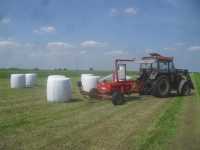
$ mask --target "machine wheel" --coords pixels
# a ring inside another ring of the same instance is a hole
[[[113,105],[121,105],[125,102],[124,99],[124,95],[122,93],[118,92],[114,92],[112,95],[112,101]]]
[[[80,89],[82,86],[82,85],[81,81],[77,81],[77,85]]]
[[[182,80],[179,85],[178,91],[178,95],[185,96],[187,96],[191,94],[191,88],[189,84],[186,80]]]
[[[144,81],[144,85],[143,92],[142,90],[143,95],[150,95],[152,90],[152,81],[151,80],[148,80]]]
[[[167,97],[169,95],[170,89],[170,84],[168,78],[164,76],[160,76],[162,77],[158,77],[158,78],[155,82],[154,80],[153,86],[152,95],[159,97]]]
[[[96,88],[92,88],[89,92],[89,97],[92,98],[96,98],[97,96],[97,89]]]

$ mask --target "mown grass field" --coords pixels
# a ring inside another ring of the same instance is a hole
[[[8,74],[4,72],[0,79],[0,149],[25,150],[39,149],[58,150],[113,150],[119,149],[124,150],[132,149],[141,150],[185,150],[200,150],[200,74],[197,73],[192,75],[193,80],[196,89],[191,96],[185,97],[173,97],[161,99],[150,96],[138,97],[139,96],[131,97],[125,105],[114,107],[110,101],[106,101],[90,100],[80,95],[76,86],[76,82],[79,78],[79,73],[62,72],[72,78],[73,88],[73,101],[68,103],[47,103],[46,98],[46,75],[50,73],[41,73],[38,79],[38,84],[36,88],[20,89],[10,89]]]

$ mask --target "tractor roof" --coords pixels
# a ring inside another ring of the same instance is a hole
[[[150,56],[148,57],[144,57],[141,59],[146,60],[153,59],[157,60],[166,61],[173,61],[173,57],[169,57],[163,56],[157,53],[150,53]]]

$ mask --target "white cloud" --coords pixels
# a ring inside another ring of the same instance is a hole
[[[136,8],[130,7],[128,8],[122,9],[112,8],[110,12],[111,16],[123,16],[121,15],[128,16],[132,16],[137,15],[138,11]]]
[[[7,40],[5,41],[0,41],[0,48],[14,48],[20,45],[19,44],[19,43],[12,41]]]
[[[83,50],[81,51],[80,52],[81,55],[87,54],[87,51]]]
[[[65,49],[72,48],[74,47],[70,44],[63,42],[51,42],[47,43],[47,48],[52,50],[56,49],[54,50],[59,49]]]
[[[146,54],[147,52],[147,54],[155,52],[155,50],[148,48],[144,50]]]
[[[110,13],[112,17],[113,16],[117,16],[121,14],[120,13],[118,9],[114,8],[112,8]]]
[[[128,15],[132,16],[137,14],[137,10],[135,8],[131,7],[129,8],[124,9],[124,13],[127,15]]]
[[[200,46],[192,46],[187,49],[190,51],[200,51]]]
[[[164,50],[171,50],[172,51],[177,50],[177,48],[171,47],[167,47],[169,48],[164,48]]]
[[[186,44],[182,42],[178,42],[176,43],[175,44],[175,45],[180,46],[182,46]]]
[[[11,19],[7,17],[3,18],[0,22],[4,24],[7,24],[11,22]]]
[[[127,51],[119,50],[114,50],[112,51],[108,51],[103,54],[108,55],[121,55],[128,54],[128,52]]]
[[[178,1],[176,0],[164,0],[162,1],[166,2],[172,6],[176,7],[178,5]]]
[[[87,41],[83,41],[80,45],[85,48],[94,48],[101,47],[105,47],[107,44],[103,42],[98,42],[93,40],[89,40]]]
[[[26,43],[25,42],[24,47],[29,48],[30,48],[34,47],[34,44],[30,43]]]
[[[56,32],[56,28],[53,26],[43,26],[38,29],[36,29],[32,32],[39,34],[46,33],[52,33]]]
[[[41,32],[37,29],[36,29],[32,31],[34,32],[32,33],[36,33],[39,34]]]

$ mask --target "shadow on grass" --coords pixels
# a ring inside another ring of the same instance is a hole
[[[66,103],[77,102],[84,101],[84,99],[89,103],[97,103],[104,102],[108,101],[106,102],[110,102],[112,101],[111,99],[101,98],[89,98],[88,96],[84,96],[83,99],[79,98],[74,98],[70,101]],[[125,96],[124,98],[126,103],[137,101],[148,101],[146,100],[152,99],[152,95],[128,95],[130,96]],[[180,96],[175,93],[170,93],[168,97],[163,98],[159,98],[160,100],[173,97],[182,97]],[[196,94],[194,93],[190,93],[192,94],[188,96],[192,96]],[[154,97],[157,98],[159,97]]]
[[[124,97],[125,103],[130,102],[137,101],[146,100],[148,99],[144,99],[142,96],[134,96],[130,95],[132,96],[126,96]],[[110,99],[97,98],[97,99],[92,98],[88,98],[88,102],[90,103],[94,103],[107,102],[112,102],[112,101],[111,97]]]
[[[79,98],[72,98],[71,100],[66,102],[66,103],[70,103],[79,102],[83,101],[83,99]]]
[[[144,101],[142,100],[148,100],[143,97],[145,96],[138,96],[132,95],[130,96],[126,96],[125,99],[126,102],[137,101],[142,101],[140,100]]]
[[[195,92],[193,92],[189,95],[179,95],[176,93],[170,93],[168,97],[188,97],[196,95],[195,94]]]
[[[110,102],[112,101],[110,99],[106,99],[96,98],[98,99],[91,98],[87,98],[88,103],[96,103],[107,102],[105,101]]]

